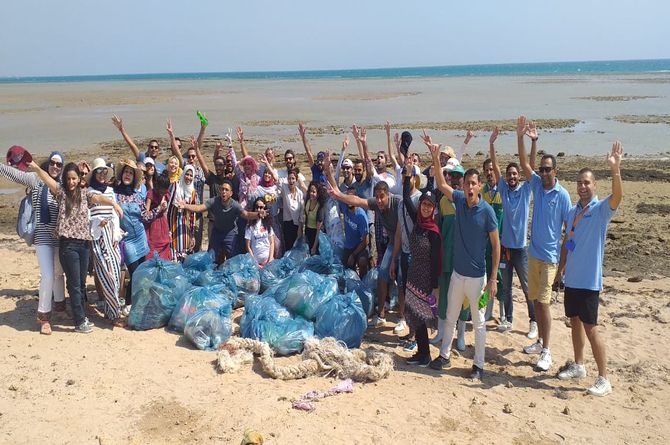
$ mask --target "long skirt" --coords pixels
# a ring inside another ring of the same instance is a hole
[[[103,295],[104,301],[104,312],[106,317],[111,320],[116,320],[121,316],[119,295],[121,268],[121,255],[118,246],[114,246],[113,235],[113,228],[112,224],[107,224],[102,231],[100,238],[91,242],[94,259],[94,270],[98,278]]]

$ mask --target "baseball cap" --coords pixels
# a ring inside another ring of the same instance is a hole
[[[424,192],[423,192],[419,199],[419,203],[420,202],[424,200],[428,200],[430,202],[434,205],[436,205],[436,199],[434,193],[428,190]]]
[[[353,163],[350,159],[346,158],[342,163],[342,167],[348,167],[353,168]]]

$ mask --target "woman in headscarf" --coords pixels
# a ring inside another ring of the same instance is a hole
[[[58,215],[58,204],[56,198],[49,192],[48,188],[36,173],[22,171],[4,164],[0,164],[0,176],[11,181],[25,186],[31,195],[31,200],[35,218],[35,231],[34,242],[40,273],[39,298],[37,314],[37,319],[41,326],[40,333],[47,335],[51,334],[50,316],[52,308],[52,295],[54,303],[54,309],[58,312],[65,312],[64,273],[59,260],[59,241],[55,231]],[[56,181],[60,183],[64,159],[62,153],[54,150],[40,167]]]
[[[260,161],[265,167],[259,183],[253,196],[249,197],[249,201],[255,203],[258,197],[264,200],[273,231],[274,243],[273,250],[274,258],[280,258],[282,255],[279,236],[282,230],[280,218],[281,202],[279,196],[278,173],[273,167],[267,155],[261,155]]]
[[[173,155],[168,158],[166,169],[171,184],[173,184],[178,182],[182,176],[183,172],[181,166],[181,162],[177,156]]]
[[[149,252],[145,258],[150,259],[156,253],[163,259],[172,261],[172,241],[170,235],[170,228],[167,216],[168,203],[170,199],[169,191],[170,187],[169,178],[165,172],[155,176],[153,188],[147,192],[146,207],[149,211],[150,216],[149,219],[145,219],[145,226],[149,247]]]
[[[94,264],[94,269],[99,285],[98,290],[104,300],[103,310],[106,317],[116,326],[123,326],[121,319],[121,306],[119,296],[121,273],[121,257],[119,247],[119,243],[122,237],[119,219],[112,206],[98,204],[90,208],[91,242]],[[88,194],[96,194],[104,196],[115,203],[116,199],[113,188],[108,185],[108,176],[111,170],[106,164],[105,159],[97,158],[93,162],[90,172],[87,176],[86,181],[89,185]]]
[[[427,325],[433,325],[437,314],[438,280],[441,272],[442,250],[442,243],[439,229],[434,219],[436,204],[435,194],[430,191],[424,192],[419,199],[419,209],[415,208],[410,196],[410,182],[413,169],[406,168],[406,173],[403,184],[403,203],[408,214],[414,223],[414,228],[409,237],[410,252],[411,260],[407,274],[405,305],[405,316],[410,327],[414,331],[417,345],[417,352],[406,363],[427,367],[431,361]]]
[[[170,201],[168,207],[168,220],[170,227],[172,243],[172,256],[175,261],[183,261],[186,256],[193,251],[195,244],[195,213],[184,209],[176,205],[177,202],[187,204],[198,204],[197,192],[194,186],[194,179],[195,171],[194,166],[189,164],[185,166],[182,176],[179,182],[171,185],[170,190]]]
[[[145,202],[138,191],[142,176],[142,172],[137,166],[135,161],[123,158],[118,164],[118,169],[114,191],[117,201],[124,213],[124,217],[120,222],[120,228],[126,233],[123,240],[122,255],[130,277],[130,283],[125,289],[125,298],[126,306],[122,309],[125,316],[130,312],[132,301],[132,275],[139,265],[144,261],[149,249],[143,222],[150,218],[150,212],[146,211]]]

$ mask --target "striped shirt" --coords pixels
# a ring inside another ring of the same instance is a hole
[[[108,205],[94,205],[89,209],[91,224],[91,234],[94,239],[98,239],[97,232],[100,232],[93,226],[98,224],[103,220],[111,220],[110,223],[113,224],[113,237],[114,241],[120,241],[122,237],[122,233],[120,227],[120,222],[117,214],[113,207]],[[104,193],[90,187],[89,186],[88,191],[91,195],[99,194],[115,202],[116,202],[116,196],[112,187],[107,187]]]
[[[1,176],[11,181],[25,186],[30,189],[32,206],[35,213],[35,219],[36,220],[34,245],[43,245],[58,246],[59,241],[55,233],[56,226],[58,218],[58,203],[55,197],[49,192],[47,192],[49,210],[51,222],[47,224],[41,222],[41,211],[40,196],[45,185],[34,172],[24,172],[4,164],[0,164],[0,176]]]

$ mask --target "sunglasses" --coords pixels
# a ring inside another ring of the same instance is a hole
[[[347,166],[343,166],[342,168],[341,166],[342,170],[351,170],[352,168]]]
[[[50,165],[56,167],[61,168],[63,164],[62,162],[54,161],[50,161]]]
[[[285,161],[292,161],[295,159],[292,157],[287,157],[286,156]]]
[[[150,145],[149,148],[153,148],[157,149],[160,147],[157,145]]]
[[[540,172],[538,173],[550,173],[553,169],[553,167],[542,166],[544,167],[539,167],[538,171]]]
[[[196,155],[194,154],[189,154],[188,157],[189,159],[196,158]]]
[[[218,168],[224,168],[225,166],[225,164],[223,163],[215,163],[215,167]]]
[[[255,208],[257,209],[264,209],[267,207],[264,205],[260,205]]]

